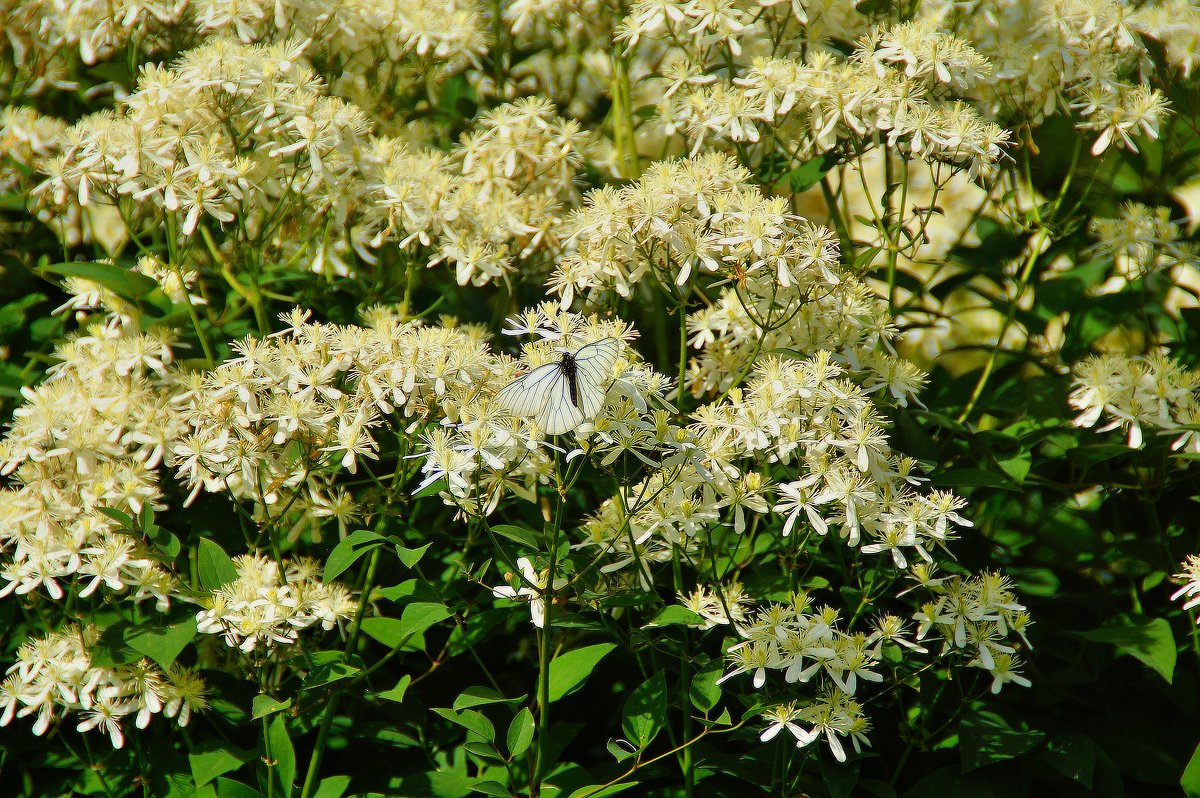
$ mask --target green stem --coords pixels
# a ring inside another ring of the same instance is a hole
[[[685,389],[688,347],[686,321],[687,323],[686,305],[682,303],[676,308],[679,315],[679,343],[680,351],[679,355],[676,403],[682,409],[682,401]]]
[[[542,596],[544,606],[543,623],[538,639],[539,667],[537,689],[538,730],[534,763],[530,776],[530,795],[535,798],[540,795],[541,782],[548,768],[546,749],[549,738],[549,683],[551,652],[551,641],[555,570],[557,563],[557,548],[568,484],[562,477],[562,459],[556,453],[555,460],[555,473],[557,484],[558,500],[549,539],[549,559],[545,584]]]
[[[612,53],[612,80],[610,90],[612,105],[613,140],[618,154],[618,167],[623,178],[631,180],[637,179],[641,172],[633,121],[633,113],[626,56],[615,46]]]
[[[685,740],[691,738],[693,733],[693,721],[690,709],[691,656],[689,631],[685,626],[683,630],[683,649],[681,658],[678,688],[680,704],[682,711],[682,735]],[[684,746],[680,752],[679,763],[684,780],[684,798],[695,798],[695,776],[691,746]],[[672,569],[675,592],[678,597],[683,591],[682,569],[680,559],[680,546],[675,544],[672,551]]]
[[[1043,226],[1035,234],[1029,244],[1029,252],[1019,277],[1017,286],[1008,306],[1004,321],[998,333],[996,344],[990,351],[984,367],[967,403],[957,418],[958,423],[964,423],[975,408],[992,373],[1006,333],[1013,321],[1018,303],[1028,283],[1035,265],[1045,244],[1049,239],[1049,231]]]
[[[339,701],[346,689],[340,688],[332,694],[323,715],[299,798],[311,798],[317,786],[320,768]],[[371,553],[353,622],[343,651],[346,658],[352,653],[357,645],[360,633],[362,621],[374,583],[381,547],[376,547]]]
[[[186,309],[194,331],[198,339],[205,356],[208,368],[213,368],[216,362],[211,345],[201,325],[199,317],[194,304],[190,300],[185,300]],[[181,288],[185,288],[185,282],[181,267],[175,255],[175,242],[177,233],[176,229],[177,221],[174,213],[169,213],[166,218],[168,239],[169,265],[179,280]]]
[[[403,297],[400,316],[402,320],[408,320],[411,309],[411,303],[416,283],[417,273],[415,259],[407,257],[405,289]]]

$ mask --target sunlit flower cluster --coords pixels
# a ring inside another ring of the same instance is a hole
[[[173,68],[145,66],[136,91],[115,109],[86,117],[64,133],[62,152],[38,167],[47,177],[35,190],[40,215],[45,218],[93,203],[120,207],[130,235],[143,235],[169,217],[171,234],[186,242],[203,225],[225,225],[237,219],[247,240],[272,241],[280,226],[295,219],[279,213],[279,206],[296,211],[302,197],[307,221],[319,227],[318,219],[345,217],[347,185],[353,188],[357,149],[370,127],[364,115],[350,104],[325,96],[321,81],[302,60],[303,46],[297,42],[249,47],[216,39],[183,55]],[[233,249],[228,254],[234,268],[248,268],[246,252]]]
[[[935,599],[922,604],[920,610],[912,616],[917,624],[916,639],[920,641],[935,633],[942,641],[942,654],[953,652],[967,657],[967,665],[985,670],[992,676],[991,693],[997,693],[1009,682],[1022,686],[1030,687],[1030,681],[1019,673],[1020,659],[1015,655],[1019,647],[1032,648],[1024,632],[1032,622],[1024,606],[1017,602],[1012,583],[999,573],[985,572],[973,577],[933,577],[932,568],[921,568],[914,573],[920,584],[934,593]]]
[[[587,138],[577,123],[558,118],[550,101],[530,98],[486,112],[449,156],[433,150],[417,150],[395,139],[374,139],[364,167],[366,184],[360,236],[375,249],[390,243],[428,267],[444,261],[454,266],[457,283],[481,285],[529,267],[530,257],[540,251],[557,249],[562,215],[579,200],[574,178],[580,168]]]
[[[1140,203],[1126,202],[1121,205],[1119,218],[1094,218],[1089,228],[1096,241],[1091,252],[1113,260],[1117,279],[1106,284],[1100,290],[1119,288],[1128,283],[1177,268],[1195,270],[1200,259],[1194,246],[1186,242],[1178,224],[1170,219],[1170,210],[1165,207],[1152,208]]]
[[[1057,110],[1070,110],[1077,114],[1077,128],[1090,134],[1093,155],[1118,145],[1137,152],[1136,135],[1156,139],[1169,106],[1163,93],[1141,82],[1148,59],[1147,46],[1137,34],[1140,28],[1174,43],[1178,66],[1190,69],[1185,34],[1161,24],[1160,13],[1136,11],[1132,5],[1116,0],[1025,0],[1000,4],[972,3],[965,10],[947,2],[932,3],[927,13],[955,20],[955,30],[993,64],[993,77],[974,88],[985,111],[1005,121],[1014,117],[1038,123]],[[1186,14],[1175,19],[1185,24]]]
[[[276,561],[260,554],[247,554],[235,558],[236,578],[211,593],[202,603],[205,608],[196,614],[198,632],[209,634],[220,634],[228,646],[249,655],[260,648],[265,652],[295,643],[300,631],[319,624],[326,632],[351,617],[356,605],[349,592],[336,583],[324,583],[317,578],[322,564],[310,559],[285,560],[282,569]]]
[[[15,718],[35,717],[32,733],[41,736],[69,716],[74,716],[76,730],[80,732],[94,731],[107,735],[114,748],[122,748],[125,742],[124,727],[130,718],[138,729],[146,729],[156,713],[175,720],[177,726],[187,726],[193,711],[203,710],[207,706],[205,682],[196,674],[184,668],[172,667],[165,671],[148,659],[110,666],[94,664],[91,652],[101,640],[97,628],[75,626],[38,638],[27,639],[18,649],[15,662],[0,685],[0,726],[6,726]]]
[[[0,29],[6,33],[0,40],[0,101],[23,95],[39,95],[48,91],[75,89],[81,85],[75,68],[78,63],[91,66],[122,53],[134,38],[149,54],[164,48],[171,28],[179,22],[188,0],[4,0],[0,5]],[[98,87],[100,93],[114,88],[110,85]]]
[[[862,710],[861,704],[846,693],[833,687],[822,692],[813,700],[799,707],[794,703],[774,706],[765,711],[761,717],[769,723],[760,736],[761,742],[769,742],[785,729],[790,733],[800,749],[823,737],[833,755],[841,763],[848,758],[841,738],[848,738],[856,753],[861,753],[863,747],[869,745],[867,734],[871,727]]]
[[[1015,600],[1005,581],[990,573],[968,580],[924,580],[940,596],[925,607],[913,617],[919,623],[914,633],[898,615],[884,615],[873,620],[870,632],[849,633],[839,628],[840,613],[829,606],[814,606],[808,593],[794,594],[788,602],[760,608],[738,631],[744,639],[728,649],[726,655],[731,668],[720,681],[748,673],[756,689],[774,690],[768,683],[769,673],[781,674],[786,684],[815,682],[821,686],[815,698],[798,707],[795,702],[771,707],[762,715],[767,724],[760,740],[767,743],[786,728],[799,748],[823,737],[837,760],[847,760],[841,739],[848,737],[857,752],[867,743],[869,724],[856,697],[863,685],[878,684],[902,657],[884,657],[889,646],[896,653],[928,654],[918,641],[934,629],[945,636],[942,654],[952,650],[964,655],[970,665],[987,669],[993,677],[993,693],[1008,681],[1027,686],[1030,682],[1014,670],[1016,645],[1007,639],[1011,633],[1024,640],[1023,630],[1029,618]]]
[[[96,326],[99,334],[80,336],[59,345],[47,380],[36,388],[23,388],[24,403],[14,412],[13,422],[0,445],[0,473],[10,476],[11,484],[0,492],[0,553],[0,595],[38,591],[60,601],[69,590],[84,599],[97,592],[127,593],[135,602],[152,599],[161,611],[170,605],[174,579],[149,553],[142,541],[126,533],[103,509],[110,508],[135,518],[146,509],[162,509],[157,468],[172,441],[184,428],[170,406],[171,380],[167,366],[174,360],[167,340],[155,334],[124,334],[120,328]]]
[[[301,0],[191,0],[189,22],[199,34],[232,36],[247,44],[294,37],[312,40],[315,62],[329,67],[328,77],[339,95],[389,116],[393,110],[385,107],[392,98],[423,89],[422,82],[441,80],[480,62],[491,43],[490,27],[478,0],[352,0],[315,4]]]
[[[1177,452],[1200,453],[1200,435],[1196,428],[1200,421],[1200,373],[1185,368],[1161,351],[1143,356],[1109,353],[1087,357],[1074,365],[1073,389],[1069,397],[1070,406],[1079,412],[1073,422],[1079,427],[1094,427],[1103,420],[1097,431],[1124,430],[1129,448],[1142,448],[1146,432],[1174,437],[1170,447]]]
[[[269,513],[272,505],[286,506],[294,515],[292,533],[309,527],[319,540],[321,521],[333,518],[343,526],[358,514],[354,499],[335,483],[341,472],[355,473],[361,463],[378,458],[379,436],[391,426],[397,431],[446,414],[453,406],[453,391],[472,390],[483,379],[489,364],[480,330],[469,326],[429,326],[402,321],[393,313],[381,310],[370,313],[369,327],[342,326],[306,321],[307,314],[299,311],[283,318],[289,326],[280,334],[265,340],[249,338],[233,345],[238,355],[210,373],[198,375],[175,402],[192,429],[172,446],[170,462],[193,499],[201,490],[228,494],[254,503],[257,513]]]

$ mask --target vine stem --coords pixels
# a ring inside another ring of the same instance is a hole
[[[331,696],[322,718],[299,798],[311,798],[317,786],[319,772],[338,704],[345,690],[342,688],[335,691]],[[376,547],[371,553],[352,627],[349,632],[344,650],[346,656],[352,653],[358,642],[362,621],[374,583],[381,547]]]
[[[174,213],[169,213],[166,218],[167,226],[169,266],[175,274],[185,295],[185,308],[205,356],[208,368],[213,368],[216,362],[211,345],[201,325],[195,306],[190,300],[190,295],[187,291],[182,269],[175,251],[176,231],[177,221]]]
[[[1015,292],[1009,303],[1005,317],[998,334],[996,344],[990,351],[986,362],[967,402],[957,419],[958,423],[964,423],[971,414],[982,395],[993,371],[1005,335],[1013,322],[1017,305],[1027,286],[1034,267],[1050,236],[1048,229],[1043,227],[1038,229],[1029,245],[1029,253],[1021,272]]]
[[[538,637],[538,649],[539,665],[537,687],[537,705],[538,709],[536,751],[533,768],[530,773],[530,794],[532,798],[539,798],[542,779],[548,766],[546,752],[549,735],[549,686],[552,622],[555,570],[557,563],[557,547],[568,483],[563,477],[561,457],[555,454],[555,473],[557,485],[558,499],[550,532],[549,547],[549,557],[545,585],[542,594],[543,606],[543,625]]]
[[[629,180],[634,180],[640,175],[641,171],[633,120],[633,112],[629,79],[627,57],[615,46],[612,53],[612,82],[611,87],[613,136],[618,152],[618,167],[622,177]]]

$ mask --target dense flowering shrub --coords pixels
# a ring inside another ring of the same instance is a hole
[[[1198,539],[1186,513],[1199,452],[1200,278],[1194,241],[1200,11],[1194,4],[1067,0],[912,4],[744,0],[360,0],[0,1],[0,401],[0,622],[4,622],[0,774],[31,796],[568,796],[1085,794],[1099,785],[1173,785],[1200,796],[1196,740],[1163,737],[1194,718]],[[1148,714],[1131,741],[1128,717],[1092,706],[1115,679]]]

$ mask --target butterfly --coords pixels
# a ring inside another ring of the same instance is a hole
[[[608,337],[586,345],[573,352],[564,349],[559,360],[543,365],[516,379],[497,394],[496,401],[516,415],[533,418],[539,428],[549,435],[559,435],[575,429],[585,421],[595,418],[602,407],[611,373],[621,351],[618,338]]]

